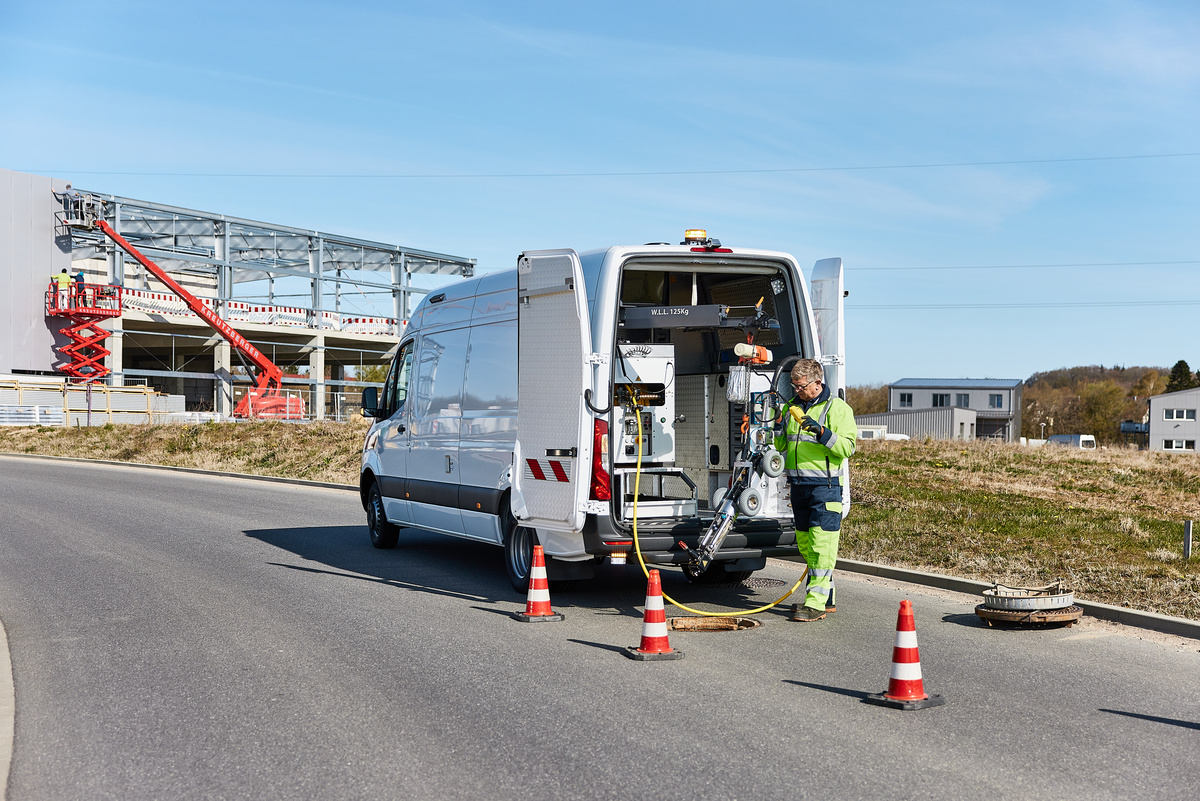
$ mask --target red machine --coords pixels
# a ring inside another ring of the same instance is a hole
[[[100,230],[185,302],[189,309],[212,327],[256,368],[255,384],[237,404],[233,413],[236,418],[304,419],[306,410],[303,398],[285,396],[282,392],[282,371],[228,323],[180,285],[156,264],[141,253],[98,216],[99,205],[93,196],[64,196],[65,218],[63,222],[67,227]],[[73,360],[62,370],[73,376],[95,381],[111,372],[103,366],[103,360],[110,352],[100,344],[109,334],[96,324],[100,319],[121,316],[121,287],[77,284],[73,282],[64,293],[53,282],[47,296],[47,315],[66,316],[74,323],[63,331],[73,342],[60,350]]]
[[[240,334],[227,322],[180,285],[155,263],[142,254],[102,219],[96,219],[93,224],[183,300],[191,311],[204,320],[249,361],[258,371],[255,377],[255,384],[237,404],[233,413],[235,417],[283,419],[304,419],[306,410],[303,398],[285,396],[282,392],[282,370]]]
[[[101,320],[121,316],[121,287],[88,285],[72,281],[62,289],[56,281],[51,281],[46,297],[46,315],[51,316],[62,316],[70,319],[70,324],[61,330],[72,342],[59,349],[60,354],[70,361],[60,367],[61,371],[86,382],[101,380],[111,372],[104,364],[104,359],[111,352],[101,344],[110,334],[98,324]]]

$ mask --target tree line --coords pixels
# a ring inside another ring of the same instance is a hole
[[[1119,429],[1122,421],[1144,421],[1148,397],[1200,386],[1200,371],[1193,372],[1185,360],[1180,360],[1169,371],[1161,367],[1105,367],[1098,365],[1065,368],[1032,374],[1025,382],[1022,393],[1022,436],[1034,439],[1053,434],[1093,434],[1099,443],[1116,443],[1124,441]],[[888,389],[886,385],[847,387],[847,400],[857,415],[887,412]]]

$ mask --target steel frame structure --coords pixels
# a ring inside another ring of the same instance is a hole
[[[348,380],[343,368],[363,362],[363,353],[375,353],[366,363],[383,363],[398,344],[398,336],[383,335],[362,337],[321,329],[321,317],[342,314],[342,294],[391,296],[390,316],[405,321],[414,298],[431,290],[412,283],[413,276],[473,276],[475,260],[430,251],[204,212],[80,189],[78,194],[99,200],[97,214],[112,230],[202,298],[210,298],[218,316],[230,320],[230,305],[244,305],[246,295],[235,295],[235,286],[266,280],[269,292],[276,278],[302,293],[302,300],[287,302],[308,312],[308,326],[234,324],[267,345],[272,357],[278,344],[281,358],[309,358],[310,377],[283,377],[287,385],[307,385],[313,391],[312,412],[321,417],[326,388],[344,388],[359,382]],[[149,354],[147,342],[170,338],[171,364],[168,370],[138,369],[141,365],[115,366],[113,381],[121,384],[126,376],[189,380],[212,377],[216,382],[216,409],[222,409],[222,392],[234,391],[235,378],[219,357],[214,374],[187,371],[173,362],[177,334],[189,339],[186,321],[134,314],[112,333],[129,344],[113,346],[115,364],[122,365],[127,350]],[[130,289],[150,289],[157,279],[100,231],[63,226],[62,232],[70,235],[71,260],[92,262],[87,271],[99,281]],[[215,343],[201,344],[195,346],[216,356]],[[331,377],[325,377],[325,366],[333,364]],[[347,316],[363,314],[350,309]]]

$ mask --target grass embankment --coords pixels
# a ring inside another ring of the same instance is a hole
[[[144,463],[357,485],[365,423],[349,423],[322,422],[309,424],[270,422],[185,425],[108,425],[96,427],[0,427],[0,451]]]
[[[853,511],[845,522],[840,555],[851,558],[1021,586],[1037,586],[1064,579],[1081,598],[1200,620],[1200,558],[1182,561],[1182,521],[1200,519],[1200,460],[1195,456],[1116,450],[1086,452],[1059,448],[1032,448],[986,442],[910,442],[862,442],[852,468]],[[0,428],[0,451],[138,462],[356,484],[364,425],[350,422],[309,424],[261,423],[63,428]]]
[[[1200,461],[1193,455],[1173,455],[1117,449],[1088,452],[1054,447],[1033,448],[985,442],[864,442],[852,466],[852,495],[856,506],[846,521],[841,542],[841,556],[1020,586],[1040,586],[1062,578],[1084,599],[1200,620],[1200,557],[1182,561],[1183,520],[1200,519]]]

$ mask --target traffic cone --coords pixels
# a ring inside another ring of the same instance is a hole
[[[516,619],[523,622],[554,622],[564,620],[564,615],[553,612],[550,599],[548,582],[544,559],[544,554],[542,546],[536,544],[533,549],[533,559],[530,574],[526,608],[524,612],[515,612],[511,615]]]
[[[648,574],[648,582],[641,642],[639,647],[627,647],[624,652],[630,658],[641,661],[670,660],[682,658],[683,653],[670,647],[668,638],[660,575],[658,569],[651,569]]]
[[[939,695],[929,695],[924,692],[915,627],[915,621],[910,601],[902,600],[899,610],[889,685],[885,693],[867,695],[866,700],[871,703],[907,710],[912,710],[944,704],[946,699]]]

